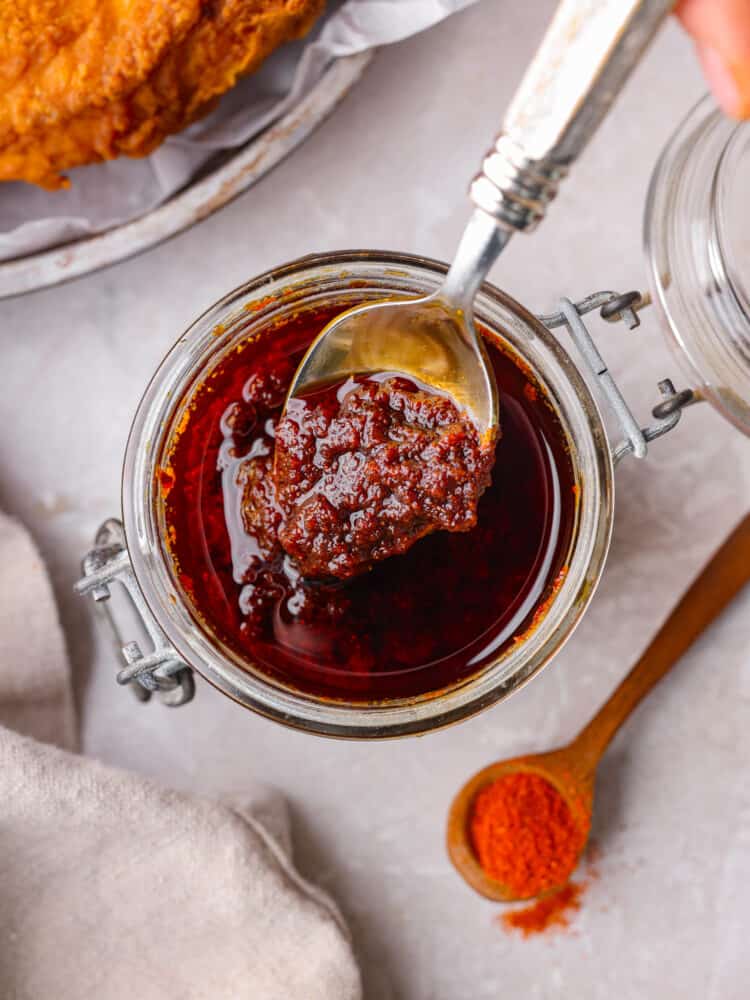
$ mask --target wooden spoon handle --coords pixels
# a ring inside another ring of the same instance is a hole
[[[602,754],[622,724],[654,686],[681,657],[704,630],[721,612],[750,578],[750,515],[746,515],[700,573],[675,607],[643,655],[596,715],[581,732],[572,745],[583,773],[592,776]]]

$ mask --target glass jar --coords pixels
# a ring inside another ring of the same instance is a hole
[[[307,257],[251,280],[214,305],[190,327],[163,361],[147,389],[133,423],[125,457],[122,495],[123,521],[106,522],[86,560],[78,590],[107,605],[114,582],[123,586],[137,610],[149,648],[118,638],[126,664],[117,677],[144,698],[156,690],[168,704],[181,704],[193,696],[192,669],[240,704],[283,723],[309,732],[340,737],[377,738],[420,733],[455,722],[507,697],[537,673],[563,646],[587,607],[601,575],[608,550],[613,517],[613,469],[625,454],[645,458],[648,442],[675,427],[686,404],[706,397],[741,430],[750,434],[750,275],[743,276],[748,244],[743,183],[750,142],[750,126],[726,121],[707,97],[690,114],[669,143],[654,172],[646,206],[645,233],[652,294],[669,335],[695,387],[676,392],[669,379],[658,384],[662,394],[650,424],[642,428],[629,409],[587,329],[583,316],[599,309],[603,318],[638,325],[637,310],[648,303],[639,293],[598,292],[577,304],[562,298],[558,313],[538,318],[493,286],[484,284],[476,299],[476,318],[529,370],[546,394],[567,440],[579,498],[562,584],[537,598],[533,625],[477,673],[449,687],[413,698],[368,704],[334,701],[285,687],[233,653],[203,628],[180,592],[163,539],[156,484],[159,459],[186,395],[239,342],[289,311],[335,303],[342,307],[367,298],[429,294],[438,286],[447,267],[420,257],[364,251]],[[577,349],[575,362],[551,329],[565,327]],[[607,436],[597,398],[622,438]]]
[[[263,275],[232,292],[197,320],[168,354],[147,389],[136,414],[125,456],[122,500],[126,544],[134,579],[157,625],[182,660],[236,701],[278,721],[314,732],[347,737],[396,736],[428,730],[460,719],[508,695],[532,676],[562,647],[590,600],[604,565],[612,523],[612,461],[600,412],[588,387],[557,340],[541,323],[503,293],[486,286],[476,300],[476,318],[529,366],[554,408],[569,447],[579,498],[564,579],[552,595],[537,595],[547,610],[522,641],[510,643],[487,669],[454,686],[419,697],[369,704],[341,702],[306,694],[276,682],[224,646],[200,624],[175,581],[172,561],[164,544],[157,485],[160,456],[181,414],[180,403],[199,378],[202,382],[237,343],[271,327],[282,315],[332,302],[342,308],[361,299],[432,293],[441,282],[446,266],[423,258],[363,252],[309,257]]]
[[[750,200],[746,191],[750,169],[750,124],[734,122],[723,115],[710,96],[706,96],[690,111],[665,148],[652,175],[645,212],[644,234],[652,296],[680,363],[698,392],[743,432],[750,434]]]

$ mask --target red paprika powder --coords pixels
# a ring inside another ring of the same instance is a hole
[[[482,789],[475,798],[470,819],[470,839],[478,861],[488,875],[502,884],[518,899],[527,899],[566,884],[575,867],[586,840],[588,830],[574,815],[562,795],[542,776],[529,772],[517,771],[502,777]]]

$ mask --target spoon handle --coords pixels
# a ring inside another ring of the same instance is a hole
[[[581,732],[572,745],[584,773],[593,775],[600,757],[622,724],[658,681],[664,676],[750,579],[750,515],[746,515],[699,574],[677,604],[643,655],[589,724]]]
[[[472,201],[496,220],[503,228],[513,231],[531,230],[545,214],[546,205],[556,195],[558,184],[598,127],[675,0],[562,0],[543,40],[507,112],[501,133],[469,190]]]

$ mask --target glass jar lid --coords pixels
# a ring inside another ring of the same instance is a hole
[[[750,124],[728,120],[708,96],[695,106],[671,138],[654,171],[647,200],[644,231],[652,295],[679,357],[698,391],[739,429],[750,435],[750,203],[747,198],[747,182],[750,177]]]

